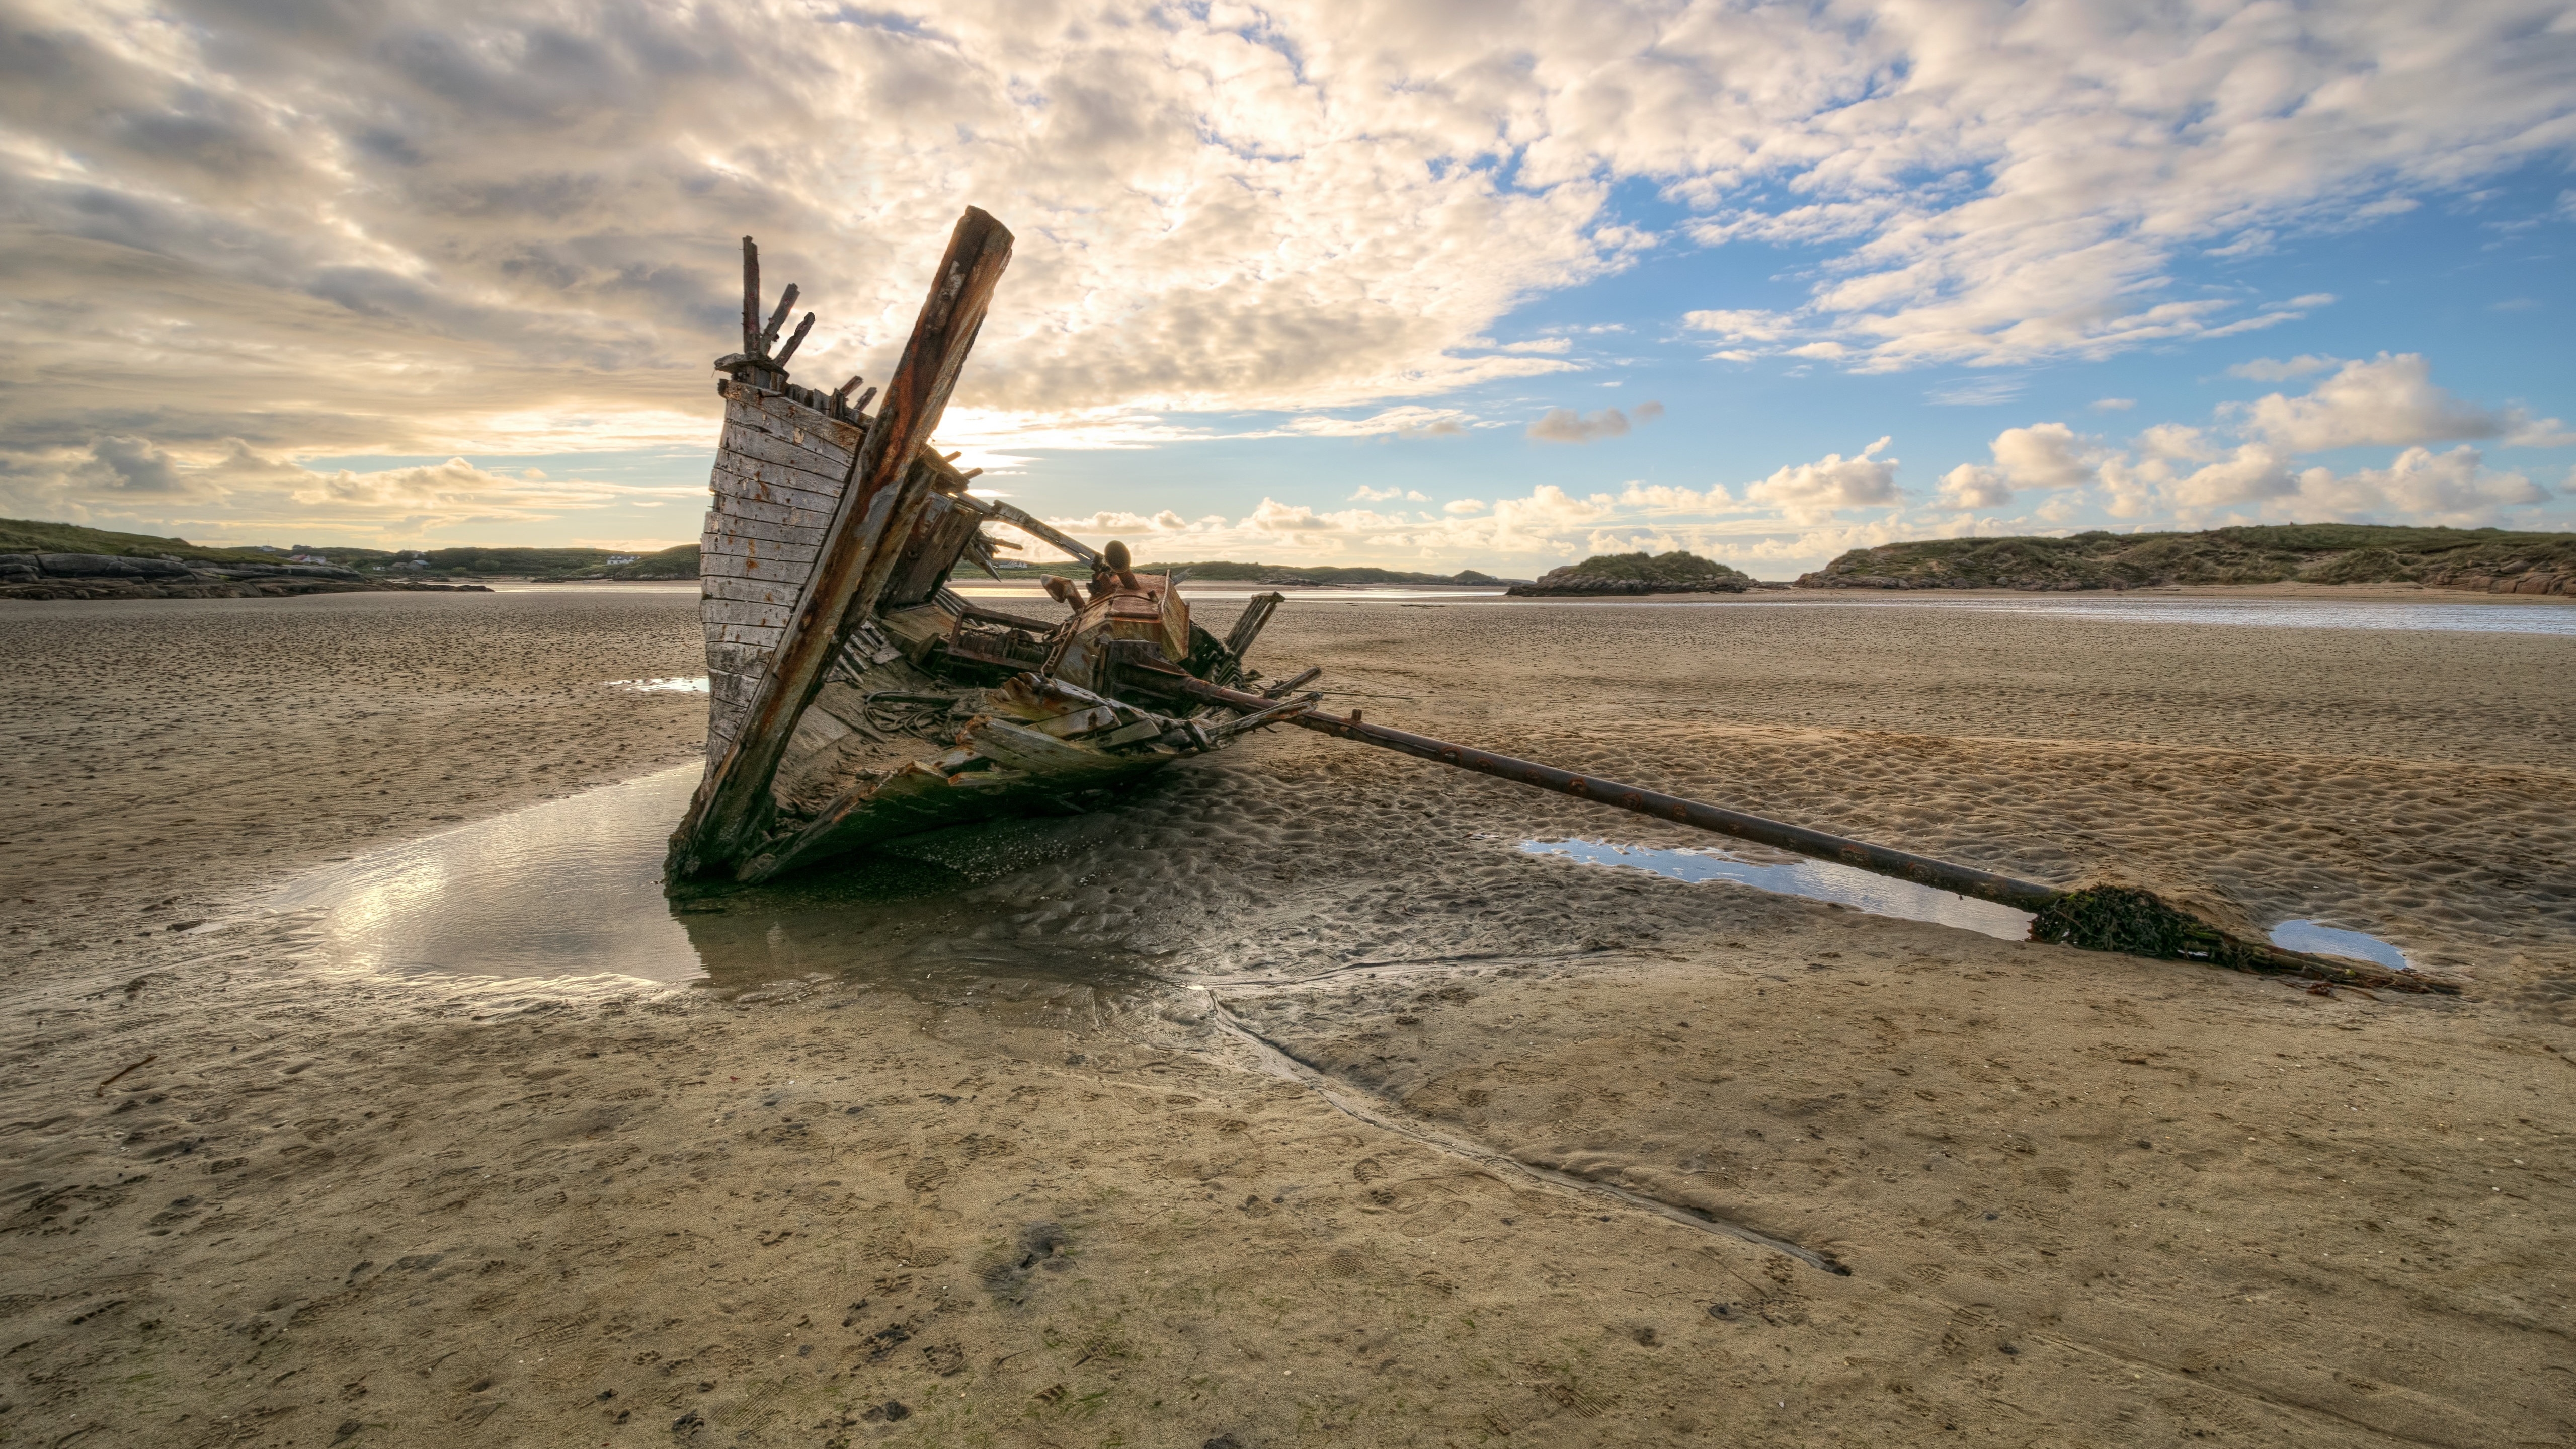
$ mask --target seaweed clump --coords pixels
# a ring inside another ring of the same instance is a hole
[[[2104,885],[2068,893],[2036,913],[2030,929],[2031,941],[2162,959],[2187,959],[2244,971],[2274,967],[2272,949],[2254,947],[2138,888]]]
[[[2341,985],[2449,995],[2460,994],[2459,984],[2418,972],[2396,972],[2379,966],[2316,956],[2242,939],[2182,910],[2150,892],[2132,887],[2099,885],[2065,894],[2036,912],[2028,935],[2031,941],[2154,958],[2189,960],[2240,971],[2293,974]]]

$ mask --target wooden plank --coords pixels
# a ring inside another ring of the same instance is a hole
[[[792,604],[768,604],[719,598],[703,598],[701,608],[702,621],[709,625],[730,625],[753,626],[775,630],[784,627],[793,610]]]
[[[703,577],[704,601],[711,602],[727,600],[758,604],[770,604],[786,610],[794,605],[803,585],[803,580],[765,580],[709,574]]]
[[[782,626],[744,622],[710,623],[706,626],[711,642],[735,644],[762,649],[765,653],[774,647],[777,640],[784,632]],[[740,608],[751,607],[726,603],[726,608]]]
[[[757,581],[791,588],[798,587],[811,571],[810,561],[759,558],[742,555],[701,551],[701,578],[722,578]]]
[[[702,553],[713,555],[802,565],[811,563],[818,551],[817,544],[799,541],[770,539],[723,532],[702,542]]]
[[[765,508],[790,509],[805,515],[820,513],[827,518],[837,498],[791,482],[800,476],[780,470],[780,476],[770,479],[753,479],[719,469],[712,476],[718,508],[730,512],[739,505],[755,504]],[[817,533],[828,530],[828,520]]]
[[[836,448],[821,448],[793,441],[777,432],[730,421],[719,443],[724,450],[797,469],[821,477],[836,477],[832,472],[835,454],[840,455],[845,468],[847,455]]]
[[[808,530],[818,537],[829,526],[829,512],[738,494],[721,495],[722,519],[734,523],[757,523],[765,527]],[[710,518],[718,516],[711,509]]]
[[[852,611],[881,554],[890,554],[902,537],[886,538],[887,527],[911,512],[897,496],[932,473],[913,464],[941,418],[1011,253],[1012,235],[985,212],[969,207],[954,229],[926,300],[842,492],[827,541],[733,747],[711,771],[674,838],[671,866],[683,878],[731,864],[757,841],[771,810],[770,788],[796,723],[808,707],[849,630],[861,621]]]
[[[706,649],[711,675],[716,672],[751,675],[765,669],[770,650],[765,646],[716,640],[711,638]]]
[[[854,452],[864,441],[865,424],[829,415],[806,406],[789,397],[729,380],[718,387],[728,402],[728,420],[762,427],[801,447],[835,449],[845,454]]]
[[[740,514],[735,514],[717,519],[702,536],[760,540],[766,542],[818,547],[824,524],[797,524]],[[767,509],[775,505],[760,505]]]
[[[759,423],[774,435],[795,446],[827,455],[837,453],[845,456],[855,452],[864,444],[865,426],[835,418],[782,395],[761,397],[755,406]]]
[[[801,465],[759,458],[746,450],[734,448],[730,441],[719,453],[710,481],[718,496],[744,496],[768,499],[828,513],[839,495],[837,478],[827,477]]]
[[[799,551],[788,545],[764,544],[758,553],[748,551],[732,552],[701,548],[701,576],[749,579],[798,586],[811,573],[812,559],[793,556]]]

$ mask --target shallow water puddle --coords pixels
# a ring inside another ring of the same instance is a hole
[[[2032,915],[2012,908],[1828,862],[1805,860],[1773,865],[1746,861],[1714,850],[1645,848],[1581,839],[1522,842],[1518,848],[1525,853],[1560,855],[1586,864],[1634,868],[1684,881],[1726,880],[1766,891],[1849,905],[1872,913],[1963,928],[2007,940],[2026,940]]]
[[[660,677],[640,679],[609,681],[609,687],[639,693],[708,693],[710,689],[709,676],[693,677]]]
[[[2272,944],[2288,950],[2375,962],[2396,970],[2411,970],[2411,964],[2403,952],[2383,939],[2360,932],[2322,925],[2312,920],[2299,919],[2281,923],[2270,930],[2269,939]]]
[[[664,901],[659,875],[663,840],[686,808],[701,770],[686,765],[619,786],[588,791],[358,857],[299,878],[264,903],[278,909],[323,909],[321,932],[335,962],[362,969],[526,978],[614,973],[673,983],[707,975],[682,924]]]
[[[735,988],[806,977],[868,978],[918,996],[1072,1010],[1127,999],[1152,983],[1130,953],[1095,943],[1072,945],[1014,934],[1001,908],[975,898],[976,876],[942,863],[895,856],[869,856],[775,886],[665,893],[660,874],[669,833],[684,813],[702,771],[692,764],[517,811],[337,863],[299,878],[262,903],[275,910],[314,912],[322,947],[335,966],[388,973],[531,979],[608,975]]]

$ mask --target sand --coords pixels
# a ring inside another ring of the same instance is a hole
[[[606,680],[698,673],[688,592],[643,590],[19,606],[0,618],[15,703],[0,1111],[0,1443],[1291,1445],[1984,1442],[2557,1443],[2576,1432],[2565,1197],[2576,1078],[2576,640],[2530,636],[2143,626],[1915,607],[1289,606],[1266,644],[1275,671],[1321,662],[1374,718],[2046,880],[2138,879],[2262,921],[2304,915],[2378,933],[2470,984],[2461,1001],[2331,996],[2191,966],[2090,955],[1517,851],[1527,837],[1699,844],[1663,826],[1286,730],[1179,768],[1102,815],[968,832],[918,853],[900,923],[947,945],[834,972],[756,911],[689,919],[717,970],[703,986],[389,978],[334,965],[309,920],[255,906],[294,869],[690,757],[704,700],[609,690]]]

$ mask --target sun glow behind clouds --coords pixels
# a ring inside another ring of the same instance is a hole
[[[1017,255],[945,433],[970,466],[1025,476],[1064,456],[1346,438],[1394,448],[1559,443],[1564,479],[1690,423],[1569,397],[1660,345],[1826,385],[1924,367],[1976,369],[1931,389],[1947,407],[2014,406],[2040,369],[2297,328],[2356,306],[2312,285],[2185,287],[2183,274],[2425,209],[2517,167],[2564,163],[2576,131],[2576,30],[2539,0],[2174,7],[1930,2],[1877,8],[1552,0],[1489,8],[1350,0],[1120,10],[1092,3],[839,11],[774,0],[710,7],[571,0],[544,13],[472,0],[422,13],[358,0],[321,25],[293,7],[37,1],[0,39],[5,318],[30,369],[0,399],[0,503],[10,513],[116,521],[181,516],[250,528],[299,518],[379,536],[489,524],[493,533],[633,506],[613,487],[540,482],[470,462],[298,478],[313,457],[567,454],[549,473],[579,479],[585,452],[710,443],[707,359],[730,348],[736,236],[759,234],[773,285],[794,278],[822,319],[798,363],[804,381],[884,375],[959,205],[983,204],[1019,234]],[[2228,432],[2189,466],[2137,444],[2066,442],[2062,466],[2024,457],[2059,419],[2031,416],[1984,461],[1854,448],[1901,425],[1869,416],[1660,487],[1729,500],[1705,526],[1814,540],[1889,526],[1986,528],[2014,497],[2148,518],[2356,500],[2490,520],[2548,497],[2544,484],[2449,453],[2344,466],[2315,488],[2297,452],[2433,438],[2523,449],[2567,446],[2541,412],[2440,394],[2426,369],[2303,354],[2257,382],[2326,381],[2190,427]],[[1588,548],[1627,504],[1589,480],[1446,498],[1399,521],[1330,526],[1347,477],[1302,503],[1232,496],[1146,515],[1267,521],[1251,540],[1371,539],[1416,552]],[[1797,263],[1758,297],[1666,296],[1644,311],[1515,335],[1515,311],[1659,258],[1703,250]],[[1943,484],[1906,488],[1894,453]]]

